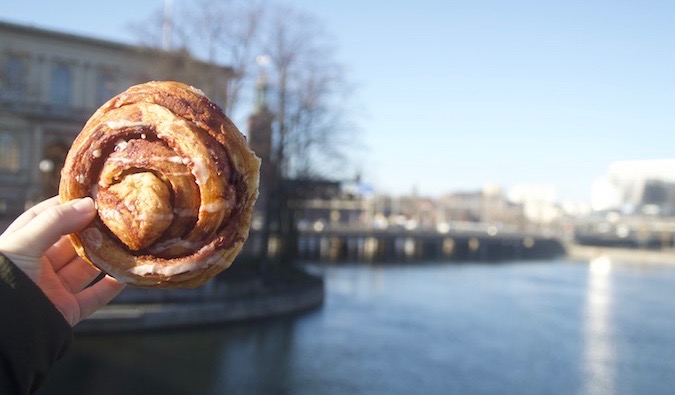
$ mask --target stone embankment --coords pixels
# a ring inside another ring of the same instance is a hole
[[[589,261],[600,257],[607,258],[612,262],[616,263],[639,264],[675,264],[675,249],[648,249],[624,248],[597,246],[587,246],[575,244],[568,244],[565,246],[567,253],[567,258],[571,260]]]
[[[318,307],[324,302],[324,285],[321,279],[315,278],[287,284],[266,285],[259,279],[229,283],[214,281],[202,289],[169,291],[127,288],[113,303],[101,309],[75,327],[76,333],[91,333],[152,330],[210,325],[228,322],[250,320],[303,311]]]

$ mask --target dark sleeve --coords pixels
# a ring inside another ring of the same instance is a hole
[[[30,394],[36,391],[46,377],[52,366],[65,352],[73,337],[72,329],[63,316],[32,280],[10,261],[0,253],[0,394]]]

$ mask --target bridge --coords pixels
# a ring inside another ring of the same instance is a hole
[[[429,260],[490,261],[554,258],[565,254],[565,249],[562,243],[557,237],[539,232],[530,232],[488,224],[466,223],[455,223],[435,228],[415,228],[395,227],[377,228],[361,226],[328,225],[300,227],[298,237],[298,258],[302,260],[388,262],[405,262]]]

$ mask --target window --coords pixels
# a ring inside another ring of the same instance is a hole
[[[52,69],[50,92],[50,100],[52,104],[63,106],[71,106],[72,102],[72,87],[73,77],[71,68],[65,64],[55,64]]]
[[[24,94],[25,76],[26,71],[24,62],[19,57],[10,55],[3,59],[0,77],[0,98],[8,100],[17,100],[22,98]]]
[[[97,106],[102,104],[114,96],[116,92],[114,80],[111,73],[103,71],[98,74],[97,81]]]
[[[8,132],[0,132],[0,172],[9,172],[14,173],[19,171],[20,167],[20,144],[15,134]]]

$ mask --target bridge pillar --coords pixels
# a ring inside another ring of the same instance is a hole
[[[403,254],[407,262],[415,259],[418,248],[417,242],[415,238],[411,237],[407,237],[403,239]]]
[[[442,239],[442,256],[445,258],[451,258],[453,255],[455,251],[455,242],[452,238],[448,237]]]
[[[335,262],[340,260],[341,253],[343,250],[343,246],[345,243],[342,239],[336,236],[332,236],[331,238],[330,236],[330,249],[329,256],[331,260]]]
[[[371,262],[377,259],[377,255],[379,248],[380,241],[375,237],[367,236],[364,241],[363,251],[364,257],[367,261]]]
[[[473,237],[468,240],[468,249],[469,254],[468,254],[470,259],[475,259],[479,258],[479,251],[481,247],[481,243],[479,239]]]

